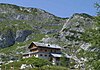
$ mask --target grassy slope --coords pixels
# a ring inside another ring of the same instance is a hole
[[[59,66],[52,66],[52,64],[48,61],[43,59],[32,57],[30,58],[28,58],[22,59],[18,61],[14,62],[4,65],[3,65],[0,67],[4,70],[6,67],[7,70],[11,70],[11,66],[15,67],[14,68],[14,70],[19,70],[22,64],[25,64],[30,65],[30,64],[35,66],[35,68],[27,68],[24,70],[68,70],[68,68]],[[48,65],[50,66],[47,66]]]
[[[26,64],[29,65],[30,64],[35,66],[36,67],[40,67],[46,65],[50,65],[52,64],[48,61],[43,59],[33,57],[29,58],[22,59],[18,61],[13,62],[5,65],[3,65],[0,67],[4,70],[5,66],[7,70],[11,70],[11,68],[9,67],[13,66],[14,68],[14,70],[19,70],[22,64]]]

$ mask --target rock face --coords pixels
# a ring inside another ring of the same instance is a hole
[[[15,40],[18,42],[22,42],[26,40],[26,37],[32,33],[32,31],[30,30],[26,30],[22,31],[18,31],[16,32],[16,36]]]
[[[71,41],[75,39],[80,39],[80,37],[82,34],[83,32],[84,34],[84,31],[92,27],[93,25],[93,21],[94,23],[93,18],[93,17],[87,14],[83,13],[79,14],[78,13],[74,14],[71,18],[67,20],[62,29],[60,32],[59,38],[60,37],[62,41],[66,41],[67,43],[68,40]]]
[[[9,46],[8,45],[10,46],[14,44],[15,42],[15,40],[13,32],[10,30],[7,31],[7,32],[0,34],[0,47],[4,48]]]
[[[32,39],[32,38],[37,36],[37,34],[40,35],[41,38],[41,34],[45,36],[45,34],[54,34],[55,32],[59,32],[61,30],[63,23],[64,21],[65,23],[65,19],[57,17],[43,10],[34,8],[30,8],[20,7],[15,5],[7,4],[0,4],[0,47],[8,47],[15,44],[15,42],[24,42],[26,39],[29,40],[33,40]],[[29,37],[27,36],[32,36],[30,37],[31,39],[27,39]]]
[[[16,42],[24,42],[25,41],[27,36],[31,34],[33,32],[30,30],[21,30],[23,31],[19,30],[21,31],[16,31],[16,33],[15,33],[11,30],[6,30],[8,31],[4,31],[4,33],[1,33],[0,36],[0,47],[4,48],[10,46],[11,46]]]
[[[69,45],[71,46],[76,44],[77,45],[81,45],[82,44],[80,38],[81,36],[87,29],[92,28],[94,22],[94,18],[91,16],[87,14],[83,13],[79,14],[80,13],[75,13],[75,14],[70,17],[70,18],[66,20],[66,24],[65,22],[62,28],[58,33],[58,34],[55,35],[54,38],[48,38],[46,39],[46,38],[43,40],[41,41],[45,42],[45,39],[47,43],[47,41],[48,39],[48,42],[52,42],[52,39],[53,41],[54,39],[57,44],[57,42],[57,40],[59,44],[59,42],[63,42],[62,43],[63,46],[65,43],[66,46]],[[55,39],[57,39],[56,41]]]

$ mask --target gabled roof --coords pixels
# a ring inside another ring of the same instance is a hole
[[[53,44],[51,45],[52,44],[43,43],[35,42],[31,42],[37,46],[46,48],[50,48],[61,49],[61,47],[57,45]]]

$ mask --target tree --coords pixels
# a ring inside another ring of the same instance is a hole
[[[92,28],[88,30],[86,30],[86,31],[83,35],[82,37],[83,41],[84,41],[91,44],[91,45],[85,53],[86,54],[85,57],[86,57],[88,61],[86,63],[86,69],[89,70],[89,69],[94,70],[100,70],[100,13],[99,8],[100,10],[100,6],[97,2],[96,4],[97,12],[98,16],[96,17],[95,18],[95,22],[97,23],[94,23],[93,28]],[[83,52],[83,54],[84,54],[84,53]]]
[[[99,3],[95,3],[95,7],[97,10],[97,15],[100,15],[100,4]]]

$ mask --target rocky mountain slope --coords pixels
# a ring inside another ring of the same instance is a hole
[[[77,45],[78,44],[80,43],[77,41],[80,41],[81,37],[82,34],[87,30],[93,27],[93,25],[95,21],[94,22],[94,17],[89,15],[85,13],[82,13],[78,14],[80,13],[76,13],[74,14],[68,19],[67,19],[62,28],[59,32],[55,34],[52,38],[45,38],[43,41],[46,42],[50,42],[51,39],[53,39],[51,40],[57,42],[58,40],[58,43],[61,42],[63,43],[60,45],[63,45],[67,43],[67,44],[71,45],[71,44],[73,41],[75,45],[75,41]]]
[[[81,36],[84,32],[90,28],[94,27],[93,26],[94,20],[92,19],[95,19],[91,16],[87,14],[83,13],[79,14],[78,13],[74,14],[71,18],[67,20],[62,29],[59,33],[59,36],[58,37],[62,39],[60,40],[68,43],[71,43],[73,41],[75,43],[74,41],[78,41],[79,40],[80,41]],[[78,45],[78,42],[77,43]]]
[[[14,5],[8,4],[0,4],[0,48],[3,48],[13,46],[13,45],[18,43],[19,44],[20,42],[24,42],[32,40],[37,41],[41,40],[44,36],[45,38],[45,35],[54,34],[56,32],[60,31],[62,27],[63,23],[64,21],[65,23],[65,19],[57,17],[43,10],[35,8],[27,8]]]
[[[65,53],[68,53],[66,54],[77,62],[80,63],[86,59],[81,55],[81,51],[83,50],[87,50],[87,49],[90,44],[87,43],[82,40],[81,39],[82,34],[88,29],[93,27],[94,19],[94,17],[84,13],[78,14],[80,13],[77,13],[73,15],[69,18],[63,18],[57,17],[43,10],[34,8],[30,8],[20,7],[15,5],[5,4],[0,4],[0,54],[1,52],[0,57],[2,56],[6,60],[12,59],[12,58],[16,59],[16,56],[17,54],[20,54],[21,53],[26,51],[26,47],[33,41],[38,41],[52,43],[60,45]],[[8,55],[6,57],[5,54]],[[4,54],[1,53],[6,53]],[[16,55],[15,55],[12,54],[16,54]],[[4,49],[1,49],[2,48]]]
[[[77,62],[80,63],[85,60],[84,56],[81,55],[82,50],[88,50],[88,47],[91,45],[87,42],[83,41],[82,36],[88,29],[93,28],[94,22],[95,24],[94,17],[91,16],[87,14],[83,13],[79,14],[77,13],[75,14],[71,17],[71,18],[67,20],[62,29],[59,33],[56,38],[63,44],[60,45],[63,45],[63,49],[65,50],[65,54],[66,53],[73,59]]]

